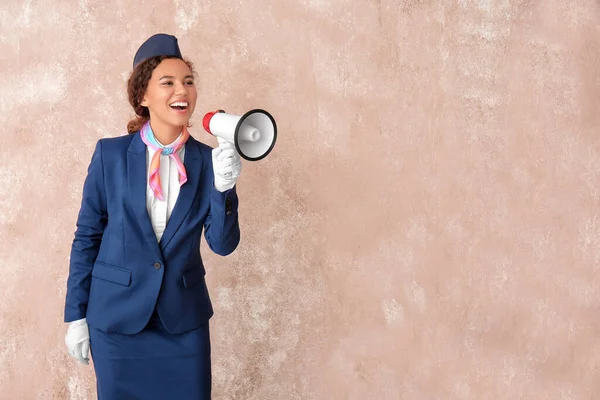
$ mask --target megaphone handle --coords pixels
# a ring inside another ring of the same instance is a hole
[[[220,145],[223,144],[234,144],[234,142],[230,141],[219,136],[215,136],[217,137],[217,140]]]

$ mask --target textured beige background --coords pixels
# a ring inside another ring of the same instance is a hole
[[[600,140],[600,2],[593,0],[527,0],[434,1],[420,0],[172,1],[3,1],[0,12],[0,400],[95,399],[92,367],[80,366],[65,353],[62,316],[68,257],[85,174],[97,138],[122,135],[131,112],[126,100],[125,82],[135,50],[148,35],[162,31],[178,35],[183,52],[197,64],[199,95],[192,135],[214,146],[199,124],[203,113],[220,107],[237,114],[258,106],[271,111],[279,125],[279,141],[272,155],[260,163],[246,163],[239,184],[242,242],[235,254],[225,259],[205,251],[209,285],[217,313],[212,321],[215,399],[600,399]]]

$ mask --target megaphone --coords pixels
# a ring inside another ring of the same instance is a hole
[[[207,132],[215,136],[220,137],[234,143],[235,147],[241,157],[249,161],[257,161],[262,159],[268,155],[274,147],[277,137],[277,127],[274,119],[267,111],[260,109],[253,109],[241,116],[229,114],[222,110],[207,113],[203,118],[203,126]]]

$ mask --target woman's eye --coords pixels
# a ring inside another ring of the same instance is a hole
[[[194,81],[189,81],[185,83],[188,85],[194,85]]]
[[[166,82],[161,83],[164,85],[172,85],[172,82],[168,81]]]

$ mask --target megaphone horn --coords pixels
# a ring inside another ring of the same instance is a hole
[[[267,156],[273,150],[277,137],[277,129],[275,121],[271,114],[264,110],[260,109],[253,109],[241,116],[229,114],[222,110],[207,113],[203,118],[203,126],[208,133],[234,143],[235,147],[241,157],[249,161],[257,161]]]

